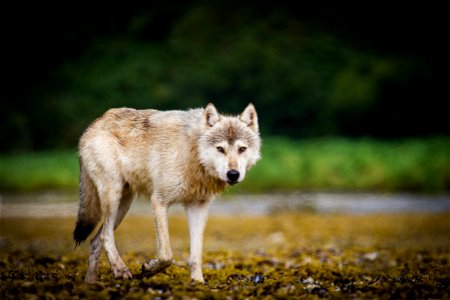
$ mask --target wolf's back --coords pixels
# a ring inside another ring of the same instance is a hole
[[[80,171],[79,194],[80,199],[78,215],[76,224],[75,228],[73,232],[73,237],[75,242],[77,246],[87,238],[95,228],[101,217],[101,209],[96,186],[83,166],[82,161],[80,157]]]

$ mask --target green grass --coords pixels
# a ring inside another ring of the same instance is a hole
[[[406,191],[437,192],[448,191],[450,184],[450,169],[449,160],[450,139],[446,138],[420,139],[393,141],[380,141],[367,139],[355,140],[340,138],[332,138],[295,141],[281,138],[268,138],[263,140],[263,159],[250,171],[246,180],[238,186],[241,191],[257,192],[278,190],[285,191],[298,189],[315,191],[320,190],[345,191]]]
[[[25,192],[49,189],[76,189],[78,182],[79,170],[78,161],[78,157],[75,151],[54,151],[26,153],[7,155],[2,155],[1,158],[0,172],[1,176],[0,187],[2,191],[20,191]]]
[[[301,190],[364,191],[383,191],[444,192],[450,189],[450,165],[449,158],[450,138],[415,139],[394,141],[360,140],[353,140],[341,138],[334,138],[303,140],[291,140],[280,138],[269,137],[263,139],[262,159],[249,173],[245,181],[237,186],[229,189],[230,192],[263,192]],[[78,164],[76,151],[54,151],[48,152],[1,155],[1,177],[0,186],[2,191],[33,191],[45,189],[76,189],[78,182]]]

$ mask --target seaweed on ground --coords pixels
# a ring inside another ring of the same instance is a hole
[[[151,218],[129,217],[118,231],[118,246],[134,276],[133,280],[115,280],[104,255],[100,266],[99,281],[91,286],[83,283],[89,245],[83,245],[80,250],[74,251],[69,234],[74,221],[69,218],[39,219],[1,219],[0,295],[2,299],[35,299],[39,298],[58,299],[92,298],[99,299],[179,299],[209,299],[282,298],[301,297],[350,298],[444,298],[450,296],[449,223],[448,215],[340,215],[293,214],[248,217],[211,217],[205,238],[204,269],[206,284],[201,284],[189,281],[189,271],[186,262],[188,255],[188,237],[185,220],[176,216],[171,218],[172,241],[176,257],[175,264],[162,273],[150,278],[144,277],[140,274],[141,263],[155,253],[154,240],[151,229]]]

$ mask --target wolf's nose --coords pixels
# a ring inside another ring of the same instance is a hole
[[[239,171],[233,169],[227,172],[227,176],[231,183],[232,182],[236,182],[239,177],[240,174]]]

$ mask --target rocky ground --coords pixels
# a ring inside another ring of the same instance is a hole
[[[206,284],[190,282],[187,264],[189,242],[186,221],[182,215],[176,214],[170,217],[171,240],[175,258],[175,264],[162,273],[150,278],[140,275],[141,263],[155,255],[155,242],[151,217],[131,213],[117,231],[117,242],[119,250],[134,275],[133,280],[115,280],[103,254],[100,268],[100,277],[98,283],[87,286],[83,281],[87,266],[88,244],[84,244],[75,250],[71,238],[74,222],[73,216],[46,216],[37,217],[3,216],[0,221],[0,299],[78,299],[82,298],[109,299],[250,299],[292,298],[303,297],[391,299],[389,298],[450,298],[450,220],[448,212],[432,213],[372,213],[364,214],[301,212],[275,210],[268,214],[255,215],[231,214],[211,216],[206,230],[203,266]]]

